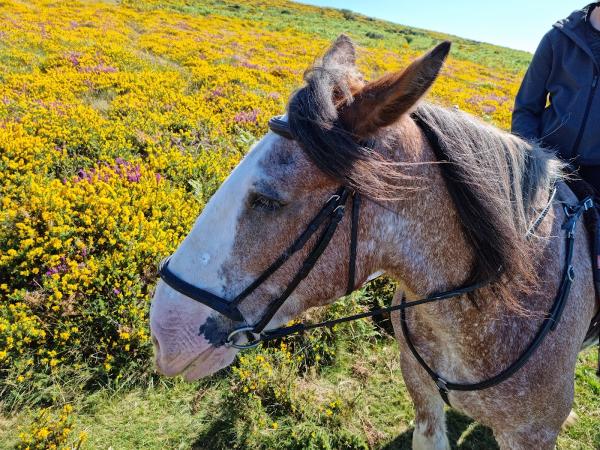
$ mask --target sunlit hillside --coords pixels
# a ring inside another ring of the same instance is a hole
[[[211,195],[252,144],[265,132],[268,118],[283,111],[289,94],[302,83],[302,73],[340,32],[348,33],[359,45],[359,64],[367,79],[401,67],[445,38],[455,42],[442,76],[429,95],[431,101],[460,108],[507,129],[514,97],[530,54],[375,20],[347,11],[311,7],[280,0],[15,1],[0,1],[0,448],[364,448],[409,448],[413,412],[400,375],[397,346],[383,324],[366,321],[285,341],[243,354],[231,369],[193,385],[159,378],[153,373],[147,316],[158,261],[175,249]],[[597,356],[591,350],[579,357],[576,410],[582,419],[560,437],[560,449],[600,448],[600,384],[593,374]],[[490,431],[450,411],[451,439],[456,448],[496,448]],[[328,317],[360,311],[389,300],[390,286],[380,282],[318,314]]]

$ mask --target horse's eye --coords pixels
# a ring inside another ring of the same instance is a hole
[[[265,196],[260,194],[253,194],[250,199],[250,204],[251,208],[263,210],[268,211],[275,211],[279,209],[285,205],[281,201],[271,198]]]

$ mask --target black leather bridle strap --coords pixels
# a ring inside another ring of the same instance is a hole
[[[344,205],[348,196],[348,190],[344,188],[340,188],[326,203],[316,216],[312,220],[307,227],[295,241],[255,280],[236,297],[231,303],[238,304],[254,291],[274,273],[294,254],[303,248],[311,237],[315,234],[320,227],[334,212],[340,205]]]
[[[397,305],[369,310],[369,311],[326,321],[315,323],[302,323],[270,330],[265,330],[259,338],[259,342],[264,342],[279,338],[302,333],[317,328],[333,327],[335,325],[374,316],[378,316],[405,309],[429,303],[452,299],[458,296],[473,292],[478,289],[489,283],[489,281],[485,281],[476,283],[456,289],[432,294],[427,297],[417,300],[402,303]]]
[[[327,229],[335,222],[332,233],[343,216],[344,212],[344,206],[350,194],[349,188],[340,188],[326,203],[296,240],[255,280],[234,299],[229,301],[203,289],[197,287],[181,279],[169,269],[169,257],[162,261],[159,267],[159,274],[163,281],[172,288],[189,298],[203,304],[237,322],[246,322],[238,307],[242,300],[252,293],[286,262],[291,256],[303,248],[311,238],[329,218],[330,224]],[[289,289],[291,283],[283,293],[269,308],[267,313],[273,315],[294,289]],[[298,273],[302,273],[313,268],[307,266],[312,260],[309,254],[309,258],[303,265]],[[307,275],[303,275],[301,279],[294,284],[294,288]],[[329,243],[331,235],[325,241],[325,246]],[[272,305],[279,305],[274,311]],[[324,234],[318,242],[323,242]],[[297,276],[292,283],[296,280]]]
[[[165,259],[159,266],[159,275],[167,285],[191,299],[203,304],[237,322],[244,322],[245,326],[232,331],[226,343],[234,345],[233,336],[242,333],[251,333],[260,334],[277,312],[303,279],[309,274],[329,244],[337,228],[345,213],[346,204],[349,196],[353,197],[353,208],[350,235],[350,259],[348,271],[347,294],[354,290],[355,283],[356,261],[360,196],[349,188],[342,186],[325,204],[300,235],[282,254],[249,285],[233,299],[229,301],[203,289],[197,287],[181,279],[169,269],[169,258]],[[239,309],[239,304],[260,286],[296,253],[302,249],[321,228],[323,229],[314,246],[305,259],[293,278],[280,295],[268,305],[267,309],[257,322],[250,326]],[[287,122],[281,117],[274,117],[268,123],[272,131],[288,139],[295,139]]]
[[[361,197],[356,191],[353,195],[352,204],[352,212],[350,236],[349,268],[348,269],[348,282],[346,291],[346,295],[348,295],[354,291],[356,280],[355,282],[357,250],[358,233]]]
[[[170,258],[170,256],[161,262],[159,266],[159,274],[161,278],[168,286],[189,298],[204,304],[214,310],[235,321],[244,321],[243,317],[237,306],[208,291],[199,288],[181,279],[170,270],[168,266]]]
[[[283,304],[305,277],[309,274],[328,245],[345,213],[345,203],[350,193],[346,188],[339,198],[339,204],[335,209],[330,221],[322,233],[314,247],[304,261],[297,273],[287,286],[283,293],[276,299],[270,303],[267,309],[263,314],[259,321],[253,325],[253,333],[261,333]]]
[[[287,121],[282,118],[285,116],[275,116],[270,119],[268,123],[270,130],[279,135],[286,138],[286,139],[295,140],[295,138],[291,130]]]

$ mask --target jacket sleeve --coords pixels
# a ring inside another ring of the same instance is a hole
[[[540,139],[542,130],[541,123],[542,115],[546,105],[548,92],[546,88],[548,79],[552,69],[553,52],[550,38],[551,30],[542,39],[534,55],[531,63],[526,73],[516,98],[512,120],[512,132],[526,139]]]

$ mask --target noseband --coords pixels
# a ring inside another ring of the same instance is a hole
[[[169,267],[169,257],[162,262],[159,268],[159,275],[166,284],[187,297],[203,304],[236,322],[244,322],[245,326],[234,330],[229,336],[226,345],[238,348],[247,348],[257,345],[260,341],[249,344],[237,344],[234,338],[240,333],[260,334],[304,278],[308,276],[331,241],[335,232],[346,213],[348,199],[352,198],[352,207],[348,272],[346,295],[354,291],[355,283],[356,255],[360,206],[360,194],[347,187],[341,187],[327,201],[303,231],[289,247],[263,272],[248,286],[232,300],[228,300],[186,282],[173,273]],[[319,230],[321,231],[314,245],[291,281],[279,296],[270,302],[262,317],[251,326],[239,309],[239,305],[285,263],[293,255],[303,249]],[[270,130],[287,139],[295,139],[286,121],[279,117],[274,117],[269,122]]]

